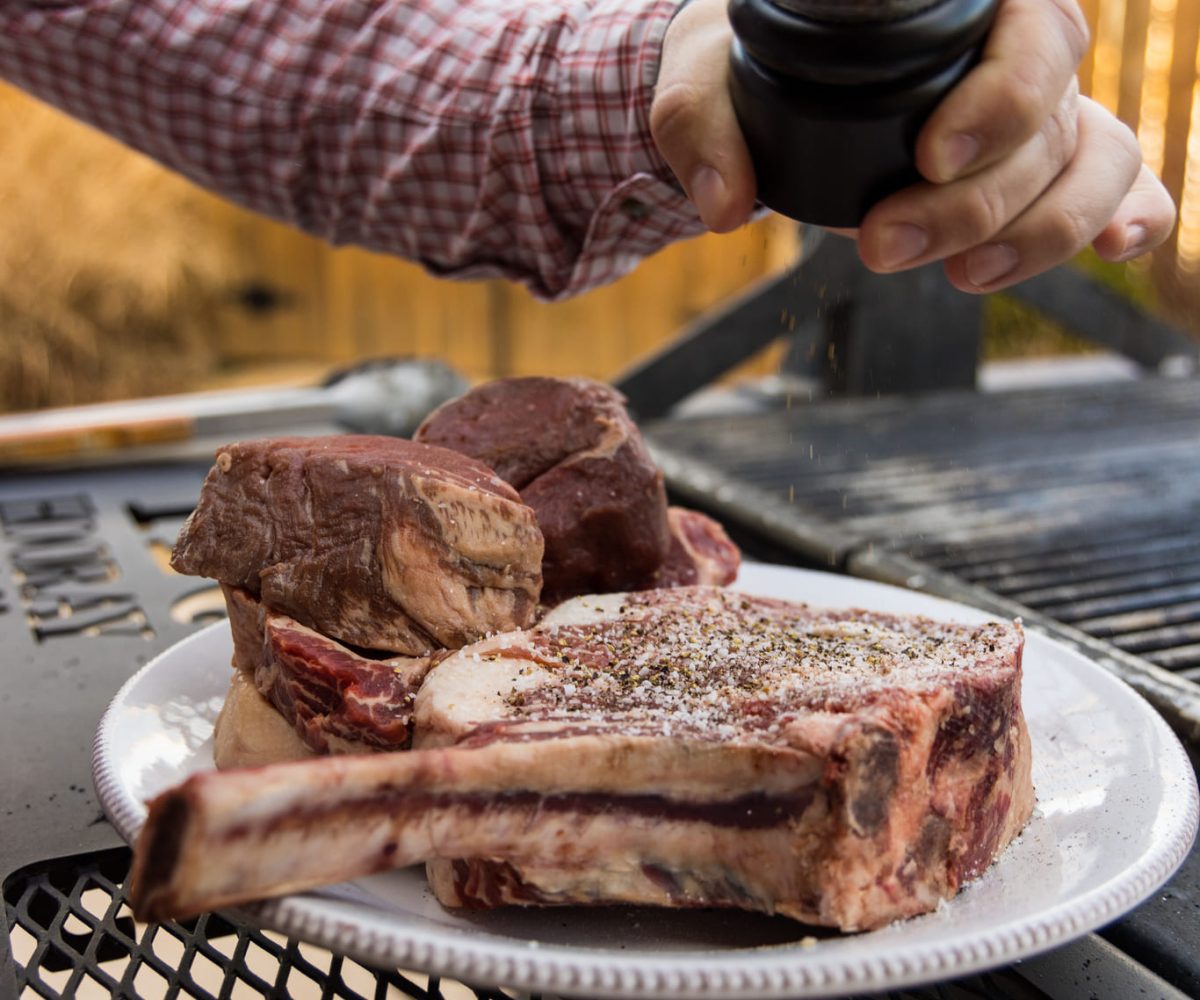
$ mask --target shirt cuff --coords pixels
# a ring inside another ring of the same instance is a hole
[[[631,16],[629,0],[599,0],[592,8],[567,59],[565,114],[561,126],[562,149],[571,150],[567,169],[583,182],[563,187],[575,204],[565,208],[564,215],[578,214],[584,234],[576,256],[552,298],[561,298],[616,279],[633,269],[639,261],[675,241],[704,233],[706,229],[651,138],[649,118],[665,32],[681,5],[677,0],[653,0]]]

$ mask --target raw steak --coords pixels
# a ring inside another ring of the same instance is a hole
[[[237,698],[218,720],[219,767],[258,765],[324,752],[360,752],[406,748],[410,740],[413,697],[429,669],[444,653],[421,657],[368,656],[308,629],[288,617],[267,611],[248,591],[223,585],[233,638],[235,666],[247,674],[260,694],[297,736],[299,742],[280,739],[263,713],[263,706],[235,685],[230,692]],[[698,512],[672,506],[668,511],[672,534],[671,552],[649,583],[660,588],[704,584],[727,585],[736,578],[741,554],[718,523]],[[260,735],[233,733],[247,726]]]
[[[134,856],[133,899],[138,916],[157,920],[430,859],[433,887],[448,905],[635,902],[675,906],[735,906],[858,931],[929,910],[985,869],[1024,824],[1033,805],[1028,741],[1020,705],[1022,634],[1018,624],[957,625],[862,611],[831,611],[701,587],[577,599],[558,608],[535,630],[497,636],[452,654],[431,671],[417,697],[414,751],[321,758],[257,769],[197,775],[155,799]]]
[[[644,589],[676,587],[701,584],[728,585],[736,580],[742,554],[718,522],[700,512],[672,505],[667,509],[671,540],[667,555]]]
[[[405,749],[410,744],[414,697],[430,667],[444,652],[421,657],[369,656],[318,633],[289,618],[266,609],[245,590],[224,587],[234,642],[234,663],[299,738],[302,746],[276,740],[273,744],[286,760],[296,752],[339,753]],[[246,699],[229,707],[218,723],[218,737],[245,724],[246,710],[259,711],[254,699]],[[219,767],[236,766],[241,760],[228,752]]]
[[[341,642],[369,649],[416,656],[472,642],[489,633],[530,625],[540,597],[542,541],[533,513],[510,487],[482,465],[457,452],[387,437],[351,435],[250,441],[222,448],[204,485],[197,508],[182,529],[171,562],[182,573],[207,576],[250,592],[267,606]]]
[[[522,500],[533,508],[545,539],[544,592],[548,604],[578,594],[645,587],[666,558],[670,543],[664,482],[625,406],[625,398],[611,387],[584,379],[514,378],[492,381],[436,409],[417,430],[413,440],[446,447],[481,460],[520,492]]]

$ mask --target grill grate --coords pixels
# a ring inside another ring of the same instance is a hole
[[[890,553],[982,588],[1191,679],[1200,679],[1200,384],[1189,378],[994,394],[959,393],[922,397],[826,402],[818,407],[785,407],[743,416],[674,421],[653,426],[650,437],[674,490],[820,563],[847,566],[855,552]]]
[[[1120,526],[1105,534],[1071,532],[1042,541],[1038,554],[1029,556],[1028,540],[1021,536],[984,545],[912,546],[907,554],[1010,599],[1194,681],[1200,680],[1200,525],[1155,520]]]
[[[50,998],[84,996],[124,998],[174,996],[198,998],[251,996],[314,997],[365,1000],[387,996],[432,1000],[509,1000],[519,994],[471,987],[414,972],[373,969],[319,947],[248,926],[222,914],[207,914],[189,921],[148,925],[133,921],[123,886],[130,853],[123,848],[26,867],[5,882],[4,897],[17,973],[16,986],[20,995]]]

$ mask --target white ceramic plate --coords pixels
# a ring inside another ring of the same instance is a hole
[[[1024,704],[1033,741],[1038,807],[1027,829],[986,874],[934,913],[861,935],[821,934],[791,921],[733,912],[673,912],[639,908],[506,910],[461,916],[441,908],[426,890],[421,868],[407,869],[242,909],[251,919],[381,966],[424,970],[483,984],[594,997],[812,997],[892,988],[957,976],[1029,956],[1111,921],[1151,895],[1182,861],[1196,833],[1198,789],[1184,750],[1158,715],[1132,690],[1081,656],[1037,634],[1029,634],[1025,658]],[[121,834],[131,842],[145,820],[145,800],[189,774],[211,766],[211,730],[228,682],[231,644],[227,626],[220,622],[180,643],[149,663],[122,688],[103,719],[94,744],[94,776],[103,806]],[[753,564],[744,568],[737,587],[755,594],[972,621],[987,617],[972,609],[904,590],[845,577]]]

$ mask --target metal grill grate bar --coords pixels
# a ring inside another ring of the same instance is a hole
[[[1111,620],[1123,614],[1151,609],[1163,609],[1173,606],[1192,602],[1200,598],[1200,583],[1186,584],[1126,591],[1111,597],[1098,598],[1061,604],[1048,604],[1039,609],[1053,618],[1082,628],[1090,632],[1090,623],[1099,617]]]
[[[1195,542],[1188,536],[1196,519],[1190,518],[1185,524],[1156,519],[1150,523],[1115,523],[1099,538],[1094,526],[1042,535],[1031,532],[1016,533],[1008,537],[980,541],[964,546],[938,542],[910,544],[908,551],[913,557],[928,561],[965,579],[981,582],[1044,569],[1080,567],[1108,556],[1118,559],[1138,558],[1139,554],[1178,548]]]
[[[1104,565],[1088,564],[1079,572],[1068,577],[1071,582],[1035,586],[1042,581],[1019,578],[1000,579],[991,585],[992,589],[1007,595],[1018,594],[1023,604],[1042,609],[1070,605],[1093,598],[1113,597],[1133,592],[1150,591],[1200,582],[1200,561],[1165,566],[1156,560],[1148,569],[1130,572],[1127,564],[1123,567],[1111,560],[1104,560]]]
[[[1200,664],[1200,620],[1181,626],[1168,626],[1115,636],[1110,640],[1117,646],[1129,652],[1145,656],[1150,660],[1164,666],[1172,663],[1178,669]]]
[[[390,997],[418,1000],[511,1000],[519,994],[495,989],[483,989],[410,972],[373,969],[315,946],[246,925],[216,913],[185,921],[151,925],[134,922],[122,884],[129,864],[129,850],[122,848],[88,856],[62,859],[24,868],[5,881],[3,893],[16,966],[19,996],[137,998],[141,996],[183,996],[205,1000],[242,995],[351,1000]]]
[[[978,560],[970,561],[970,550],[963,552],[957,548],[913,547],[911,553],[963,578],[986,585],[991,583],[1022,588],[1036,588],[1064,578],[1075,580],[1098,579],[1110,574],[1162,565],[1165,561],[1185,560],[1200,554],[1200,540],[1164,526],[1154,532],[1143,529],[1115,529],[1101,538],[1097,538],[1094,530],[1074,536],[1065,532],[1049,539],[1019,538],[1004,545],[992,546],[997,551],[989,552],[983,545]],[[1041,555],[1016,554],[1036,546]]]
[[[677,475],[670,481],[683,495],[702,503],[706,469],[719,490],[717,509],[735,522],[746,507],[746,528],[764,530],[815,558],[828,551],[844,561],[868,550],[895,554],[945,573],[1176,670],[1194,667],[1200,582],[1200,380],[1184,378],[996,394],[948,393],[921,397],[839,401],[743,416],[669,422],[651,428],[651,441]],[[754,515],[769,509],[770,521]]]
[[[1111,640],[1125,633],[1132,633],[1160,627],[1185,624],[1200,619],[1200,602],[1184,602],[1161,608],[1154,608],[1081,620],[1075,623],[1076,627],[1098,637]]]

